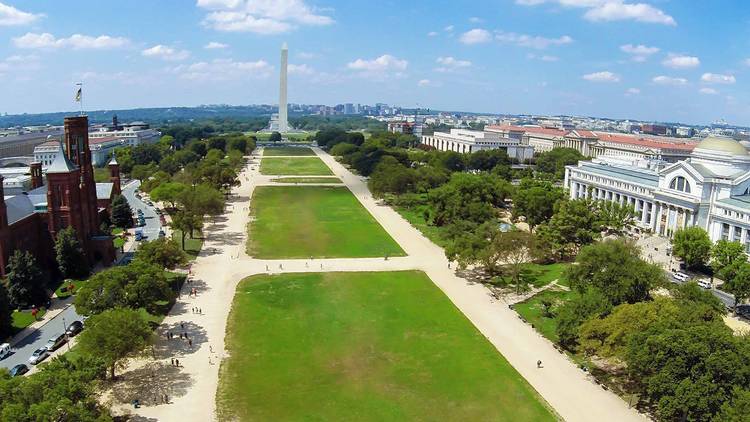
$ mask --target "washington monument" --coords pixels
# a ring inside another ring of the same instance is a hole
[[[287,44],[283,43],[281,51],[280,76],[279,103],[278,118],[278,131],[282,133],[288,132],[287,107],[287,72],[288,50]]]

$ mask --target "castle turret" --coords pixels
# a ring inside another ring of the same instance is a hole
[[[35,189],[42,186],[43,184],[42,170],[42,166],[41,162],[34,162],[30,164],[31,184],[31,189]]]
[[[114,195],[121,195],[121,183],[119,163],[117,161],[114,152],[112,158],[108,165],[110,176],[110,180],[113,184],[112,190]]]

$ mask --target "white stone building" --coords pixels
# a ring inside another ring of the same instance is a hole
[[[724,239],[741,242],[750,253],[750,155],[745,147],[731,138],[711,137],[700,142],[687,159],[672,163],[663,162],[654,168],[621,165],[607,158],[580,162],[576,165],[567,166],[564,183],[572,198],[587,197],[618,202],[632,205],[639,214],[638,225],[664,236],[670,236],[679,228],[699,226],[705,229],[713,241]]]
[[[116,138],[124,140],[126,146],[137,146],[142,144],[155,143],[159,141],[161,137],[161,132],[150,128],[145,128],[142,126],[127,126],[121,129],[113,130],[110,128],[101,128],[97,130],[91,130],[89,133],[89,139],[93,142],[98,139],[107,138],[111,139]]]
[[[106,165],[112,157],[115,149],[120,147],[129,146],[127,139],[112,137],[99,137],[90,139],[89,148],[91,152],[92,164],[98,167],[102,167]],[[42,163],[43,168],[49,167],[61,149],[58,141],[49,141],[35,147],[34,152],[34,161]],[[109,134],[114,132],[105,132]]]
[[[482,150],[500,149],[505,150],[509,157],[518,161],[523,162],[532,158],[534,150],[530,145],[522,145],[519,140],[504,137],[500,134],[495,132],[467,130],[465,129],[451,129],[450,133],[440,132],[436,132],[432,135],[422,135],[422,144],[433,147],[441,151],[452,151],[462,153],[470,153]]]

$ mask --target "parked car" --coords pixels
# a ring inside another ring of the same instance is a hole
[[[743,318],[750,319],[750,305],[738,305],[735,310],[736,314]]]
[[[39,363],[45,359],[49,356],[49,352],[47,348],[45,347],[41,347],[43,348],[38,349],[33,352],[31,356],[28,360],[30,364],[35,365]]]
[[[166,234],[163,229],[160,229],[158,235],[161,239],[162,238],[166,236]]]
[[[69,338],[74,336],[82,331],[84,327],[82,322],[80,321],[75,321],[68,325],[68,326],[66,330],[66,334],[67,334]]]
[[[59,334],[49,339],[46,345],[46,347],[49,351],[53,351],[60,347],[62,345],[67,341],[65,334]]]
[[[3,359],[11,354],[11,347],[9,343],[2,343],[4,344],[0,344],[0,359]]]
[[[24,364],[19,364],[14,366],[14,367],[10,369],[10,376],[13,377],[19,376],[24,374],[28,372],[29,370],[28,366]]]
[[[702,288],[707,289],[711,289],[712,287],[712,285],[709,279],[705,278],[701,279],[696,283]]]
[[[684,282],[688,280],[689,280],[690,277],[686,274],[681,272],[673,272],[672,275],[672,277],[676,280],[680,282]]]

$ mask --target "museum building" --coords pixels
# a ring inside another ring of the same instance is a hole
[[[741,242],[750,253],[750,155],[746,147],[729,137],[709,137],[697,144],[688,158],[671,164],[661,160],[640,160],[629,162],[620,159],[602,158],[581,162],[566,167],[564,186],[568,189],[571,198],[588,198],[612,201],[633,205],[637,214],[637,226],[663,236],[671,236],[677,229],[692,226],[699,226],[705,229],[713,242],[723,239]]]

